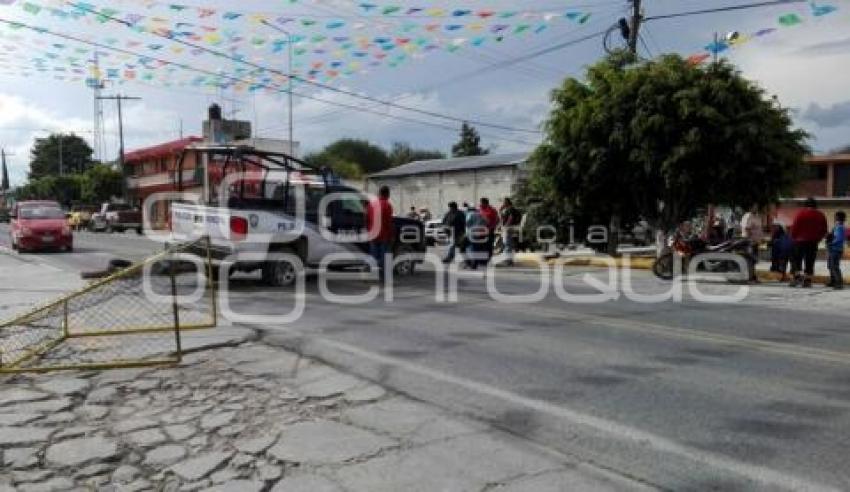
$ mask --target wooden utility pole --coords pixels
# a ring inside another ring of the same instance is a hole
[[[631,0],[632,4],[632,13],[631,24],[629,33],[628,46],[630,52],[636,56],[638,51],[638,45],[640,33],[640,27],[643,19],[642,16],[641,0]]]
[[[115,100],[117,103],[119,131],[119,165],[123,180],[122,186],[124,198],[126,201],[128,199],[127,180],[127,174],[124,160],[125,152],[123,126],[122,101],[140,100],[142,98],[126,96],[119,94],[115,96],[99,96],[98,99],[105,100]]]

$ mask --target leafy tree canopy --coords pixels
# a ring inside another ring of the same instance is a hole
[[[551,224],[567,224],[568,217],[607,225],[610,218],[617,215],[625,225],[642,217],[665,231],[695,214],[697,209],[711,203],[746,207],[771,203],[797,183],[805,154],[807,133],[793,128],[789,111],[725,62],[696,67],[675,54],[627,66],[621,54],[604,60],[589,68],[585,80],[567,79],[552,95],[554,107],[545,128],[545,141],[531,157],[532,172],[526,194],[542,201]]]
[[[29,178],[36,179],[48,176],[58,176],[60,172],[60,146],[61,148],[63,174],[83,173],[94,164],[92,159],[93,151],[85,140],[73,134],[51,134],[49,137],[36,139],[31,152]]]
[[[415,149],[410,144],[398,142],[393,144],[392,149],[388,152],[381,147],[364,140],[342,139],[332,143],[319,152],[310,154],[305,157],[306,162],[315,166],[328,166],[337,174],[346,179],[361,179],[366,175],[376,173],[387,169],[418,160],[440,159],[445,158],[444,154],[438,151]]]
[[[452,148],[452,155],[455,157],[464,157],[485,155],[489,153],[489,150],[483,149],[480,145],[480,136],[475,128],[466,123],[463,123],[460,134],[460,140]]]
[[[357,165],[363,174],[369,174],[382,171],[390,167],[390,158],[384,149],[365,140],[351,139],[342,139],[328,145],[321,152],[305,156],[305,161],[311,164],[319,166],[329,166],[341,174],[340,170],[334,168],[335,164],[345,163],[349,168],[351,164]]]
[[[389,153],[389,157],[392,167],[395,167],[416,161],[427,160],[445,159],[446,155],[442,152],[435,150],[414,149],[410,144],[402,142],[395,142],[392,147]]]
[[[18,188],[16,193],[19,200],[30,199],[53,199],[68,207],[73,203],[80,202],[90,204],[97,204],[121,195],[122,191],[122,178],[121,173],[107,165],[95,164],[82,174],[69,174],[61,176],[51,175],[29,180],[25,185]]]

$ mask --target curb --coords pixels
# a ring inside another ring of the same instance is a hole
[[[611,258],[588,256],[579,256],[544,259],[541,255],[525,254],[518,254],[514,259],[515,265],[530,268],[538,268],[544,264],[552,266],[558,265],[574,267],[589,267],[608,268],[613,263],[618,269],[651,270],[655,259],[645,257],[629,258]],[[768,283],[787,283],[782,280],[782,275],[774,272],[762,271],[756,271],[758,281]],[[812,277],[813,283],[825,285],[830,281],[830,277],[825,275],[816,275]],[[850,285],[850,277],[845,277],[845,284]]]

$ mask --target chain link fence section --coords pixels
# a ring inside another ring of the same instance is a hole
[[[102,369],[179,363],[182,356],[180,338],[181,331],[210,328],[217,325],[217,311],[208,240],[204,240],[175,246],[140,263],[119,271],[80,290],[64,296],[14,319],[0,324],[0,373],[37,372],[77,369]]]

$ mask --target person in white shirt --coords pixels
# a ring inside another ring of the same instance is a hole
[[[752,253],[757,262],[758,261],[759,253],[759,247],[764,237],[764,227],[761,215],[759,214],[758,207],[754,206],[743,217],[741,223],[742,236],[752,242]]]

